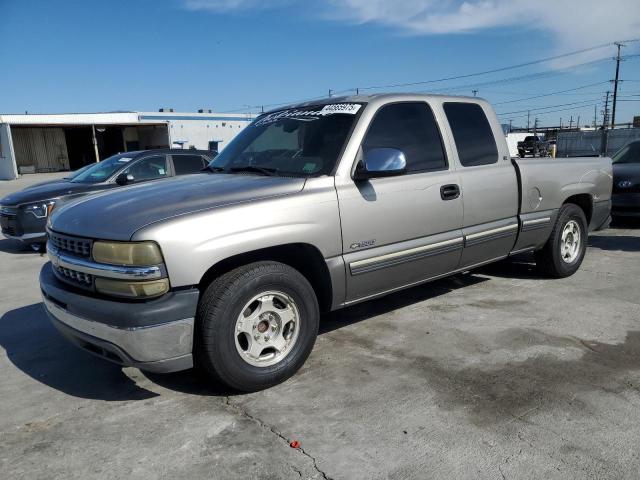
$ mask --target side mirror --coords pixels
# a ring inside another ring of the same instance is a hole
[[[367,151],[362,162],[359,163],[354,174],[354,180],[367,180],[373,178],[385,177],[401,175],[406,173],[406,158],[404,153],[400,150],[393,148],[374,148]]]
[[[122,173],[116,177],[115,181],[118,185],[123,186],[131,183],[135,180],[132,174]]]

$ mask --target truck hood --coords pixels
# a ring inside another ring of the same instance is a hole
[[[82,198],[54,212],[51,218],[51,228],[58,232],[84,237],[125,241],[130,239],[137,230],[153,223],[177,216],[231,204],[258,200],[269,197],[290,194],[300,191],[304,187],[305,179],[238,174],[203,173],[177,177],[161,182],[152,182],[123,188],[108,192]]]
[[[0,204],[10,206],[14,206],[22,204],[53,199],[66,196],[98,191],[104,189],[105,185],[74,183],[67,180],[58,180],[56,181],[48,182],[28,187],[22,190],[6,196],[0,200]]]

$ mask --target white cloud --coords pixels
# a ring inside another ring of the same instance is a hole
[[[640,0],[429,0],[198,0],[183,0],[188,8],[220,12],[244,9],[266,8],[287,6],[293,11],[316,11],[325,18],[335,21],[355,23],[374,23],[384,25],[409,33],[421,35],[456,34],[471,33],[491,29],[510,28],[541,31],[551,36],[555,51],[568,51],[598,44],[640,36]],[[594,56],[584,55],[588,59]]]

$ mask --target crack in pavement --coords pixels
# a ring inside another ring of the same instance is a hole
[[[254,422],[264,429],[272,433],[284,442],[289,447],[289,441],[279,430],[265,422],[259,418],[252,415],[240,406],[231,402],[228,396],[223,399],[224,405],[230,410]],[[314,470],[321,475],[321,478],[325,480],[334,480],[321,469],[318,466],[316,458],[310,454],[301,446],[295,449],[306,457],[311,460]],[[302,477],[302,473],[292,466],[291,467]]]

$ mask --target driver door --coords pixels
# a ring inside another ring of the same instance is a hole
[[[404,175],[360,181],[352,180],[337,187],[343,237],[343,248],[347,281],[346,303],[351,303],[448,273],[456,269],[460,260],[463,244],[461,227],[463,214],[458,175],[448,161],[445,147],[433,112],[428,103],[419,101],[395,103],[382,106],[373,118],[362,144],[363,156],[372,148],[394,148],[402,151],[406,157],[407,171]]]

